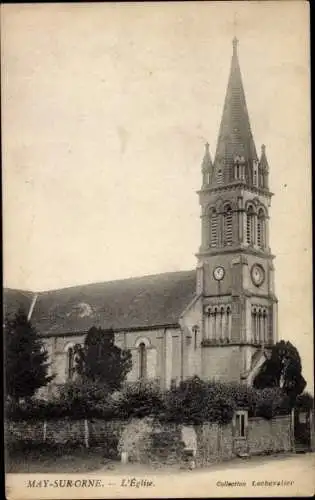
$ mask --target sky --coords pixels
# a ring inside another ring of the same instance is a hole
[[[232,53],[232,37],[237,35],[239,57],[252,129],[257,149],[264,143],[270,166],[270,186],[273,193],[270,228],[271,249],[276,256],[276,289],[279,300],[279,335],[296,345],[301,355],[309,390],[313,381],[312,311],[311,184],[309,52],[308,3],[294,2],[217,2],[92,4],[44,4],[2,5],[1,28],[4,238],[4,285],[10,287],[38,291],[92,282],[194,268],[200,240],[200,209],[196,192],[201,186],[201,164],[206,140],[214,157]]]

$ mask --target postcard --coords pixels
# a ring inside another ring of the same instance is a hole
[[[3,147],[5,443],[6,493],[9,500],[116,498],[286,497],[313,496],[315,435],[313,365],[310,67],[309,3],[301,1],[231,2],[196,2],[3,4],[1,10],[2,139]]]

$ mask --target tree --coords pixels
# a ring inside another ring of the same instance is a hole
[[[266,360],[254,381],[254,387],[261,389],[273,387],[280,387],[290,399],[293,402],[299,394],[301,394],[306,386],[306,382],[302,375],[302,370],[301,359],[297,349],[288,341],[286,342],[282,340],[272,347],[270,359]]]
[[[86,336],[84,352],[84,363],[80,363],[84,371],[83,375],[85,379],[95,382],[103,384],[108,387],[109,391],[116,390],[120,388],[132,366],[131,351],[121,349],[114,344],[115,339],[113,331],[105,331],[99,328],[92,327]]]
[[[6,316],[4,325],[5,345],[5,380],[6,394],[17,402],[21,399],[29,400],[39,388],[47,385],[54,377],[48,375],[48,354],[45,350],[42,342],[35,329],[31,324],[24,311],[21,309],[12,317]]]

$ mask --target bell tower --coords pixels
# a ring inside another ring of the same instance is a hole
[[[209,143],[206,144],[204,158],[202,164],[202,187],[198,194],[201,207],[201,243],[198,254],[197,283],[198,293],[202,296],[203,306],[202,351],[202,375],[206,378],[251,382],[251,374],[260,357],[277,339],[277,301],[274,288],[274,276],[273,257],[269,244],[269,211],[272,194],[269,189],[269,167],[266,154],[266,146],[262,146],[258,157],[251,129],[238,57],[238,40],[234,37],[231,66],[215,156],[212,162]]]

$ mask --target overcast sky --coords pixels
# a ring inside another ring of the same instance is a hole
[[[312,329],[311,206],[309,49],[308,7],[306,2],[204,2],[194,3],[116,4],[2,5],[2,93],[4,232],[5,286],[39,290],[160,272],[195,268],[195,255],[200,243],[200,212],[196,193],[201,183],[200,166],[206,140],[214,156],[232,54],[231,40],[235,34],[239,39],[239,57],[252,128],[257,148],[266,143],[270,167],[270,183],[274,196],[271,209],[271,247],[276,256],[276,284],[279,301],[279,337],[292,340],[301,352],[309,384],[312,378]]]

